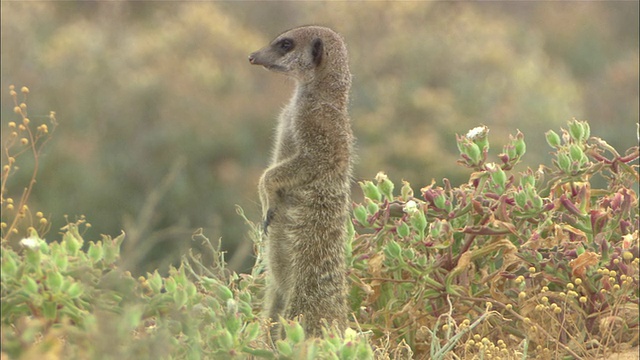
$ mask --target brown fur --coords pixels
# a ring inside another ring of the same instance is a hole
[[[266,47],[248,56],[251,63],[291,77],[297,82],[293,97],[281,113],[278,124],[276,142],[271,164],[260,179],[259,188],[265,221],[264,230],[267,246],[268,287],[265,302],[266,316],[276,321],[280,315],[290,319],[300,316],[307,334],[314,336],[321,335],[322,318],[342,330],[347,327],[348,307],[346,301],[346,275],[344,250],[350,198],[349,193],[351,177],[353,136],[347,111],[348,95],[351,83],[346,47],[341,37],[330,29],[316,26],[305,26],[286,31],[277,37]],[[275,341],[281,336],[277,327],[272,332]]]

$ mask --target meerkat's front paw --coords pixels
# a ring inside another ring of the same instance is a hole
[[[270,208],[269,210],[268,208],[266,215],[264,219],[263,226],[263,231],[265,235],[268,235],[268,227],[271,223],[275,214],[275,210],[274,208]]]
[[[269,170],[267,170],[260,179],[259,184],[259,190],[263,207],[263,211],[270,209],[275,206],[279,200],[284,197],[284,191],[280,188],[279,184],[275,182]],[[266,213],[262,215],[266,215]]]

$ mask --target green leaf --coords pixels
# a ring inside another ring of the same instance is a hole
[[[370,181],[364,181],[366,182],[361,182],[359,183],[364,194],[366,198],[377,201],[377,202],[381,201],[381,194],[377,186]]]
[[[74,224],[68,224],[69,227],[67,231],[63,236],[63,243],[68,253],[72,256],[76,256],[80,248],[82,247],[83,241],[79,234],[77,230],[77,226]],[[76,235],[73,234],[78,234]]]
[[[233,293],[227,286],[220,284],[216,287],[216,293],[221,300],[226,301],[229,299],[233,298]]]
[[[176,292],[177,286],[175,279],[172,277],[167,277],[164,282],[164,286],[167,292],[167,293],[171,294],[175,292]]]
[[[154,273],[152,274],[147,273],[147,282],[152,291],[156,294],[160,293],[160,292],[162,288],[162,278],[159,274],[157,270],[154,270]]]
[[[76,282],[73,282],[67,291],[68,296],[72,299],[74,299],[82,295],[83,291],[83,290],[80,284]]]
[[[187,304],[188,298],[184,289],[180,288],[181,289],[176,289],[173,293],[173,299],[175,304],[178,309],[181,308]]]
[[[278,351],[280,355],[288,357],[290,357],[293,353],[291,346],[285,341],[281,340],[277,340],[279,341],[276,341],[276,346]]]
[[[260,334],[260,324],[258,321],[247,324],[242,334],[244,334],[244,338],[247,343],[257,339]]]
[[[341,359],[347,360],[351,360],[355,358],[356,356],[356,348],[353,342],[350,341],[348,342],[342,346],[339,357]]]
[[[53,320],[57,318],[57,303],[52,301],[45,301],[42,305],[42,312],[45,318],[49,320]]]
[[[217,336],[218,343],[221,347],[223,350],[227,351],[232,349],[234,345],[234,339],[232,334],[226,329],[222,329],[221,333],[220,331],[218,338]]]
[[[101,260],[102,260],[103,256],[102,242],[96,242],[98,243],[91,242],[89,246],[89,248],[87,252],[88,257],[90,258],[93,264],[95,264]]]
[[[1,276],[4,283],[4,279],[11,278],[15,276],[17,271],[18,265],[14,258],[14,254],[11,250],[3,248],[1,249],[2,253],[2,261],[0,270],[1,270],[0,276]]]
[[[31,294],[37,294],[39,290],[39,287],[36,281],[32,278],[28,276],[27,276],[23,278],[23,286],[26,291]]]
[[[55,293],[55,292],[59,292],[62,287],[64,282],[64,278],[63,277],[58,271],[51,271],[46,274],[45,284],[49,290]]]
[[[387,244],[385,248],[385,253],[391,258],[399,258],[401,253],[401,248],[399,244],[394,240],[390,240]]]
[[[400,222],[396,228],[396,230],[399,236],[403,238],[407,237],[410,233],[410,227],[404,222]]]
[[[286,334],[287,340],[288,340],[295,344],[302,342],[305,338],[305,334],[303,329],[301,325],[297,322],[288,322],[283,324]]]
[[[247,353],[260,358],[269,359],[274,359],[276,358],[273,352],[269,350],[261,349],[254,349],[249,347],[245,347],[241,350],[245,353]]]
[[[367,220],[367,216],[368,217],[366,208],[362,205],[359,205],[354,208],[354,216],[357,221],[362,225],[365,226],[369,225]]]

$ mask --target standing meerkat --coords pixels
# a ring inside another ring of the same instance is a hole
[[[327,27],[305,26],[289,30],[279,35],[269,45],[249,55],[250,63],[293,78],[296,84],[293,96],[279,117],[275,146],[270,165],[259,180],[259,192],[263,210],[268,272],[265,306],[266,315],[276,322],[280,316],[290,319],[300,316],[305,332],[312,336],[321,336],[322,318],[342,330],[347,327],[348,315],[345,253],[346,225],[349,210],[353,139],[347,108],[351,80],[346,47],[342,37]],[[278,326],[271,329],[274,342],[281,336]]]

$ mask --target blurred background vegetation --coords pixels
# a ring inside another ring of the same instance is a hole
[[[342,32],[349,46],[353,79],[351,116],[359,147],[355,179],[370,179],[381,169],[395,182],[406,178],[416,189],[447,176],[455,186],[468,179],[468,171],[456,165],[455,133],[462,134],[482,123],[489,127],[495,154],[519,128],[528,143],[527,166],[550,162],[543,132],[563,126],[573,117],[590,122],[593,133],[622,151],[635,144],[639,102],[638,2],[498,2],[486,3],[404,2],[400,3],[304,2],[35,2],[1,1],[1,50],[2,126],[16,118],[8,91],[9,84],[30,87],[30,118],[47,117],[50,109],[56,112],[60,124],[40,163],[42,167],[30,206],[48,215],[53,226],[48,238],[57,238],[58,229],[66,224],[64,214],[72,220],[84,214],[93,225],[85,236],[90,239],[127,232],[123,257],[134,272],[164,267],[193,245],[189,235],[202,226],[209,237],[220,238],[233,270],[245,271],[253,264],[251,244],[241,217],[236,214],[234,204],[240,205],[251,219],[260,220],[256,183],[268,161],[277,114],[291,93],[292,81],[249,65],[246,57],[283,30],[303,24],[323,24]],[[31,175],[28,163],[22,163],[6,196],[18,198]]]

